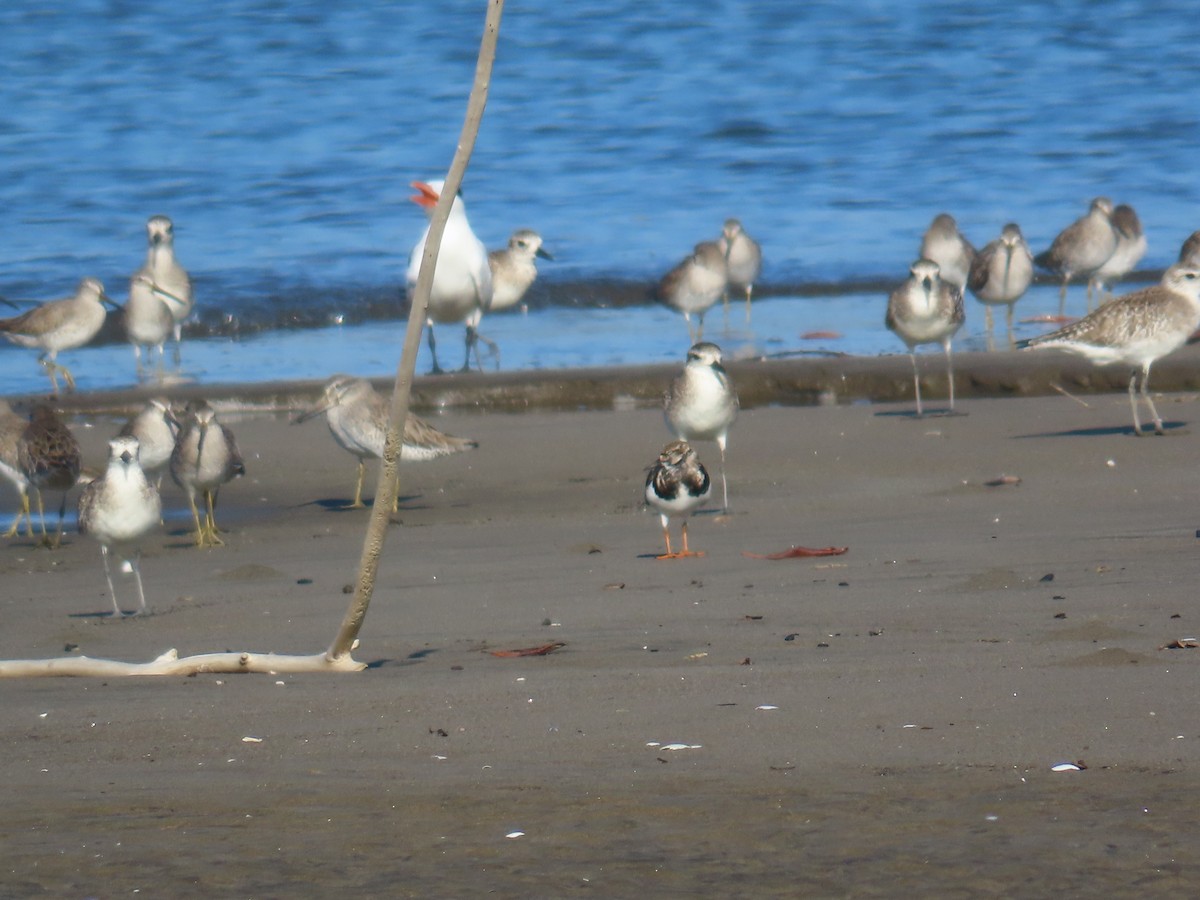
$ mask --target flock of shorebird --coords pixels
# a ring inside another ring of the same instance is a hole
[[[908,279],[889,296],[885,324],[906,343],[912,361],[917,414],[923,413],[915,348],[928,342],[942,345],[946,357],[951,411],[955,405],[951,341],[965,320],[963,293],[968,288],[986,306],[989,347],[992,339],[991,306],[1005,306],[1011,346],[1013,306],[1031,285],[1035,265],[1061,276],[1060,317],[1072,278],[1088,282],[1089,312],[1083,318],[1015,346],[1062,348],[1101,364],[1124,362],[1134,368],[1128,387],[1136,434],[1143,434],[1138,415],[1138,394],[1151,410],[1156,433],[1164,427],[1146,387],[1152,363],[1183,344],[1200,326],[1200,231],[1190,236],[1158,285],[1103,301],[1093,310],[1090,301],[1131,271],[1145,252],[1145,237],[1134,210],[1097,197],[1087,214],[1062,231],[1046,251],[1034,257],[1016,224],[1005,225],[999,237],[977,252],[948,213],[937,216],[925,233]],[[692,344],[683,369],[664,392],[663,411],[672,439],[649,468],[643,498],[660,513],[667,560],[702,555],[688,547],[687,518],[712,495],[712,481],[690,443],[715,441],[720,455],[722,512],[729,510],[725,460],[728,433],[738,414],[738,398],[717,345],[703,340],[704,313],[732,291],[744,294],[748,322],[754,286],[761,272],[762,249],[732,217],[715,240],[702,242],[657,285],[660,299],[683,314]],[[78,505],[79,530],[100,542],[114,615],[122,615],[107,558],[115,553],[136,579],[140,613],[147,609],[139,568],[139,545],[162,522],[161,481],[165,470],[188,498],[198,547],[222,544],[214,513],[220,486],[246,472],[235,438],[206,401],[194,400],[181,409],[155,398],[112,438],[106,471],[87,482]],[[549,257],[536,231],[516,230],[506,248],[488,253],[471,229],[461,196],[453,200],[430,293],[426,324],[434,372],[438,372],[434,324],[462,323],[465,327],[465,370],[482,365],[479,342],[496,347],[478,331],[484,313],[517,305],[537,277],[536,257]],[[81,457],[78,442],[48,404],[38,403],[26,420],[0,398],[0,470],[20,491],[21,508],[6,536],[34,533],[30,494],[36,498],[43,543],[56,547],[61,540],[68,492],[81,480]],[[141,377],[143,348],[157,354],[157,372],[164,370],[164,344],[173,339],[177,366],[181,325],[194,308],[190,277],[174,256],[173,225],[164,215],[147,221],[148,250],[145,263],[132,277],[123,319]],[[47,303],[0,322],[0,333],[15,343],[36,348],[56,392],[60,372],[71,390],[75,380],[56,354],[89,342],[102,327],[110,300],[98,280],[85,277],[73,298]],[[335,442],[358,460],[352,507],[361,507],[365,462],[383,457],[388,415],[388,402],[364,379],[335,374],[315,405],[294,417],[297,424],[323,414]],[[401,458],[427,459],[472,449],[477,442],[445,434],[411,413],[404,425]],[[430,213],[440,197],[442,182],[414,182],[414,201]],[[52,538],[46,530],[43,491],[60,492],[58,528]],[[428,228],[412,251],[406,280],[410,297],[418,279]],[[681,549],[672,549],[670,518],[681,520]]]

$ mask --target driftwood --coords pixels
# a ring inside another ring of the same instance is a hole
[[[193,675],[201,673],[253,673],[358,672],[366,666],[351,657],[373,593],[379,559],[384,545],[392,502],[399,492],[398,462],[401,443],[401,424],[406,420],[413,378],[437,257],[450,208],[465,174],[486,105],[504,0],[489,0],[474,82],[460,139],[430,224],[421,270],[414,293],[390,408],[388,433],[371,516],[360,561],[355,595],[329,648],[323,653],[303,656],[245,652],[227,652],[195,655],[181,659],[173,648],[147,664],[77,657],[36,660],[0,660],[0,677],[75,676],[110,677],[140,675]]]

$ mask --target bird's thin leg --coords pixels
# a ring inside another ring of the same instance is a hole
[[[23,518],[26,524],[26,534],[31,537],[33,533],[32,519],[30,512],[30,505],[27,491],[21,492],[21,508],[15,516],[12,524],[8,531],[4,533],[4,537],[11,538],[18,535]]]
[[[748,285],[746,288],[746,321],[747,325],[751,324],[751,305],[753,285]]]
[[[113,580],[112,581],[109,559],[109,552],[108,547],[102,544],[101,549],[102,557],[106,579],[113,604],[113,617],[121,618],[123,614],[118,603]]]
[[[919,374],[915,352],[910,350],[910,359],[912,364],[916,403],[916,414],[918,418],[923,416],[923,411],[919,381]]]
[[[725,455],[727,439],[726,435],[721,435],[717,438],[717,442],[720,454],[720,464],[723,494],[723,500],[722,513],[728,513],[728,493],[725,466]]]
[[[722,294],[723,310],[725,327],[728,328],[729,307],[730,303],[728,287],[727,285]]]
[[[1151,397],[1147,389],[1150,365],[1146,364],[1141,381],[1141,393],[1145,400],[1152,414],[1155,426],[1155,433],[1159,435],[1165,434],[1164,426]]]
[[[144,380],[144,372],[142,362],[142,354],[140,345],[136,344],[133,344],[133,349],[135,356],[135,376],[138,381]]]
[[[955,389],[952,358],[952,347],[950,339],[947,339],[943,345],[947,366],[949,402],[949,408],[952,413],[955,405]]]
[[[63,490],[62,495],[55,538],[51,546],[56,549],[61,545],[65,514],[67,496],[67,492]]]
[[[663,535],[666,548],[666,553],[655,557],[658,559],[671,559],[676,557],[672,550],[669,531],[668,522],[667,518],[663,515]]]
[[[140,552],[135,551],[129,562],[134,575],[139,597],[139,608],[136,615],[143,615],[147,613],[148,609],[144,593],[143,585],[140,573]]]
[[[201,547],[205,546],[207,542],[204,528],[201,522],[200,515],[193,494],[189,494],[189,502],[195,526],[195,545]]]
[[[704,317],[705,313],[700,311],[697,316],[697,323],[696,336],[693,342],[694,344],[703,340]]]
[[[442,374],[444,370],[442,370],[438,364],[436,354],[436,345],[433,322],[430,320],[426,322],[428,331],[427,338],[428,345],[432,359],[432,363],[431,374]]]
[[[685,519],[681,526],[681,531],[683,548],[679,555],[681,557],[700,557],[705,555],[703,551],[690,551],[688,544],[688,535],[687,520]]]
[[[1009,303],[1006,309],[1006,330],[1009,350],[1013,349],[1015,344],[1014,339],[1013,329],[1014,311],[1015,303]]]
[[[1060,300],[1059,317],[1061,318],[1065,316],[1065,306],[1069,277],[1064,277],[1060,290]]]
[[[989,353],[995,350],[993,313],[990,306],[985,305],[985,322],[986,348]]]
[[[1137,396],[1135,392],[1135,385],[1138,371],[1134,370],[1131,375],[1128,387],[1128,391],[1136,436],[1143,436],[1143,432],[1140,423],[1137,405]]]
[[[219,531],[215,520],[216,490],[205,490],[206,512],[206,522],[208,537],[212,545],[224,545],[224,541],[219,536]]]
[[[176,322],[173,329],[173,362],[177,370],[182,367],[181,352],[182,323]],[[160,354],[163,349],[160,348]]]
[[[45,358],[40,358],[39,362],[43,367],[50,378],[52,385],[52,394],[58,394],[58,383],[56,373],[57,366],[51,361]]]
[[[44,520],[44,506],[40,488],[35,488],[38,508],[39,512],[39,519],[42,539],[43,543],[47,543],[47,533]]]
[[[500,352],[497,343],[476,331],[475,337],[477,342],[481,342],[488,346],[488,355],[495,358],[497,372],[500,368]],[[477,364],[482,372],[482,363],[477,343],[476,346],[476,358]]]
[[[362,508],[366,505],[362,501],[362,490],[365,474],[365,460],[360,459],[357,470],[357,477],[354,498],[353,502],[345,506],[346,509],[357,508]]]

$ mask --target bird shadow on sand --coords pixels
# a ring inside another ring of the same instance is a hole
[[[1029,439],[1075,437],[1098,437],[1120,435],[1135,437],[1132,425],[1121,425],[1073,429],[1025,434],[1012,436],[1017,439]],[[1164,422],[1165,436],[1183,436],[1191,433],[1184,422]],[[1143,430],[1143,437],[1160,437],[1152,431]],[[1143,424],[1143,429],[1148,428]]]
[[[373,498],[363,498],[364,507],[351,507],[351,498],[326,498],[306,502],[299,506],[317,506],[328,511],[339,512],[354,512],[364,508],[369,510],[373,505]],[[420,499],[420,495],[401,495],[398,500],[401,510],[407,509],[412,510],[428,508],[426,504],[413,504],[413,501]]]

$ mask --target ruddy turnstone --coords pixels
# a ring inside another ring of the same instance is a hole
[[[81,470],[81,456],[80,447],[69,429],[47,404],[37,404],[31,411],[29,423],[25,428],[18,443],[18,460],[20,468],[36,495],[43,542],[51,548],[57,548],[61,542],[67,494],[77,481]],[[49,540],[45,526],[42,493],[46,490],[57,490],[62,496],[55,539]]]
[[[940,268],[942,280],[955,286],[961,290],[966,284],[971,266],[976,252],[973,246],[961,233],[953,216],[947,213],[941,213],[935,217],[924,234],[917,257],[935,261]]]
[[[1128,388],[1135,434],[1144,435],[1139,419],[1135,387],[1139,370],[1141,374],[1140,394],[1151,411],[1156,434],[1164,434],[1163,423],[1147,390],[1148,377],[1153,363],[1183,345],[1200,324],[1200,268],[1176,264],[1166,270],[1160,284],[1118,297],[1100,306],[1083,318],[1052,333],[1033,338],[1022,345],[1031,348],[1057,348],[1083,356],[1099,366],[1122,362],[1133,367]]]
[[[890,295],[885,320],[885,325],[906,343],[912,364],[918,417],[923,415],[923,410],[915,348],[921,344],[936,343],[941,345],[946,356],[950,411],[954,410],[954,383],[952,361],[952,339],[965,320],[962,289],[941,279],[938,264],[928,259],[919,259],[910,266],[910,277]]]
[[[705,241],[695,245],[693,252],[664,276],[658,285],[658,295],[663,301],[683,314],[692,343],[702,340],[704,315],[721,297],[726,289],[727,279],[727,268],[724,250],[716,241]],[[691,318],[694,313],[697,317],[697,327],[693,330]]]
[[[182,324],[191,313],[194,305],[191,282],[188,272],[176,261],[173,247],[174,233],[172,221],[167,216],[155,215],[146,222],[148,249],[145,263],[132,277],[124,319],[127,336],[134,349],[138,375],[142,375],[141,349],[145,347],[157,350],[159,374],[163,367],[164,344],[169,337],[174,337],[174,359],[177,366],[181,358],[180,348]]]
[[[106,578],[116,618],[123,615],[115,591],[109,563],[110,550],[127,563],[135,578],[140,603],[136,614],[146,613],[147,607],[140,572],[140,544],[143,538],[161,523],[161,503],[158,489],[149,482],[139,463],[139,444],[136,437],[120,435],[109,442],[110,452],[106,473],[86,486],[79,501],[78,518],[80,533],[94,538],[100,543]]]
[[[474,234],[467,218],[465,204],[460,193],[453,200],[440,247],[427,312],[428,342],[433,362],[432,373],[443,372],[437,362],[434,324],[465,323],[466,357],[461,371],[469,371],[472,351],[476,354],[477,364],[483,369],[478,350],[478,326],[493,297],[493,287],[487,252],[483,244]],[[411,198],[431,216],[444,185],[442,180],[427,182],[413,182],[411,186],[419,192]],[[407,276],[407,290],[410,301],[417,284],[429,230],[428,226],[411,252]]]
[[[383,458],[389,415],[389,403],[364,379],[335,374],[328,382],[321,397],[313,407],[292,420],[299,424],[325,412],[328,429],[337,444],[359,460],[354,500],[346,508],[363,508],[362,491],[366,460]],[[401,450],[401,461],[422,461],[461,452],[479,446],[476,441],[456,437],[444,433],[410,412],[405,421]]]
[[[753,288],[761,273],[762,254],[760,245],[746,233],[740,221],[736,218],[730,218],[725,221],[718,244],[724,253],[727,269],[727,285],[723,293],[723,303],[727,316],[729,301],[729,289],[736,289],[744,293],[746,302],[746,322],[751,323],[751,304]]]
[[[511,235],[506,248],[489,252],[488,257],[493,289],[491,301],[486,312],[495,312],[505,310],[517,305],[537,278],[536,258],[552,260],[553,256],[544,249],[542,239],[536,231],[522,228]]]
[[[181,428],[169,463],[171,478],[183,489],[188,498],[196,530],[194,539],[197,546],[223,545],[215,519],[215,509],[218,491],[223,484],[245,473],[245,466],[232,432],[216,420],[214,410],[206,401],[198,400],[189,403],[181,419]],[[197,492],[204,496],[205,516],[202,522],[196,502]]]
[[[994,329],[992,305],[1004,305],[1006,309],[1006,328],[1009,348],[1013,343],[1013,312],[1015,304],[1027,290],[1033,278],[1032,254],[1017,224],[1010,223],[1005,225],[999,238],[986,244],[975,256],[969,273],[967,285],[979,301],[984,304],[986,336],[989,351],[994,348]]]
[[[1034,257],[1035,265],[1062,276],[1059,316],[1064,315],[1068,284],[1073,277],[1080,276],[1088,281],[1089,307],[1091,295],[1091,278],[1111,257],[1117,246],[1117,237],[1111,221],[1113,205],[1107,197],[1097,197],[1092,200],[1087,214],[1074,222],[1057,235],[1049,248]]]
[[[723,499],[722,511],[728,511],[728,496],[725,462],[727,435],[738,413],[738,398],[732,382],[722,364],[722,353],[720,347],[710,342],[700,342],[690,348],[683,371],[671,383],[664,395],[664,415],[668,429],[683,441],[715,441],[719,449]]]
[[[75,382],[69,370],[55,361],[59,351],[78,348],[91,341],[103,326],[106,316],[105,303],[113,304],[104,292],[102,283],[94,278],[85,278],[80,282],[74,297],[46,302],[12,318],[0,320],[0,332],[11,342],[20,346],[43,350],[39,360],[51,379],[53,391],[57,394],[58,388],[56,373],[61,372],[69,390],[74,390]]]
[[[676,440],[666,445],[648,472],[644,494],[646,501],[660,513],[666,552],[656,559],[672,559],[705,555],[689,549],[687,522],[689,515],[707,499],[711,490],[711,482],[707,472],[686,440]],[[669,527],[669,521],[672,516],[681,519],[682,550],[677,553],[672,550]]]

